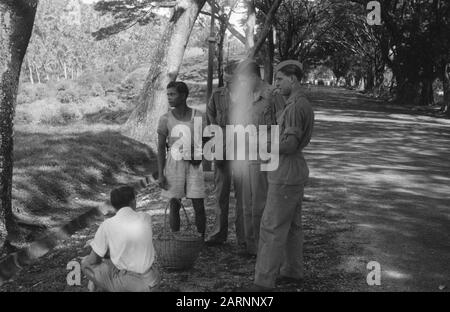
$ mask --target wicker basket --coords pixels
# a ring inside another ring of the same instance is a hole
[[[154,239],[154,245],[159,265],[166,269],[183,270],[192,268],[204,244],[203,238],[201,235],[191,234],[191,223],[183,205],[181,203],[181,208],[183,209],[187,222],[187,232],[182,235],[177,234],[167,231],[167,210],[169,206],[169,202],[165,209],[163,232]]]

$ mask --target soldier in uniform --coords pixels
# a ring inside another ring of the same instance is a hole
[[[230,193],[232,183],[233,181],[234,195],[236,202],[236,218],[235,225],[238,244],[241,246],[245,246],[243,218],[242,175],[242,170],[239,170],[239,163],[230,160],[226,160],[224,154],[224,160],[214,160],[214,172],[215,188],[214,192],[215,202],[215,223],[213,232],[209,236],[206,244],[211,246],[223,244],[227,240],[228,234],[228,221]],[[231,90],[233,86],[233,73],[237,66],[237,62],[232,62],[225,68],[224,79],[226,83],[224,87],[218,88],[213,94],[207,106],[206,112],[208,125],[212,124],[220,126],[225,134],[226,132],[226,126],[232,124],[232,120],[231,113],[233,104],[231,97]],[[224,143],[224,153],[226,150],[225,141]]]
[[[267,126],[267,138],[270,139],[270,126],[276,123],[274,117],[276,113],[284,103],[278,99],[273,94],[273,87],[261,79],[260,69],[258,65],[254,60],[246,59],[239,64],[236,75],[239,87],[242,91],[240,97],[242,109],[235,115],[247,116],[244,122],[246,126],[254,126],[256,131],[249,134],[248,142],[257,142],[256,152],[259,152],[259,144],[271,144],[268,142],[258,142],[259,138],[259,126]],[[240,146],[237,148],[247,148],[247,159],[243,168],[245,185],[243,190],[244,212],[244,224],[246,247],[245,255],[250,256],[256,256],[258,247],[261,218],[265,207],[268,187],[267,172],[261,170],[261,159],[258,153],[252,157],[250,154],[250,146],[246,144],[248,146]]]
[[[309,170],[303,155],[303,149],[310,143],[314,121],[314,114],[312,106],[302,93],[300,83],[303,75],[301,63],[294,61],[286,61],[279,64],[276,69],[276,87],[281,95],[286,99],[286,105],[278,118],[278,124],[280,133],[279,148],[279,165],[276,170],[268,172],[268,184],[267,199],[261,223],[257,260],[255,269],[254,290],[267,290],[275,287],[276,278],[280,275],[283,279],[299,281],[303,278],[303,236],[301,220],[301,205],[304,188],[309,175]]]

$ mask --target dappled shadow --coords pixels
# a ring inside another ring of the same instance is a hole
[[[41,222],[51,225],[55,225],[81,213],[80,209],[96,201],[104,201],[112,185],[124,183],[153,169],[155,156],[147,146],[126,137],[115,131],[89,132],[59,134],[37,133],[29,133],[19,131],[15,133],[15,141],[13,189],[13,204],[18,214],[41,218]]]
[[[306,151],[307,160],[310,166],[312,179],[311,184],[321,185],[318,191],[321,201],[328,203],[331,208],[342,212],[357,225],[353,237],[345,237],[365,246],[365,263],[361,262],[363,271],[368,261],[375,260],[380,261],[384,274],[384,289],[423,290],[438,290],[438,286],[447,283],[450,276],[448,261],[450,257],[450,161],[450,124],[448,120],[409,114],[405,111],[390,108],[388,104],[377,101],[364,100],[362,95],[339,89],[323,89],[309,95],[316,110],[316,126],[311,144]],[[322,181],[333,181],[325,186]],[[358,255],[349,255],[347,261]]]

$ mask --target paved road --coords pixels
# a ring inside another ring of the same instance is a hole
[[[316,126],[313,140],[306,153],[311,172],[311,190],[330,211],[342,215],[353,224],[353,229],[340,235],[336,240],[341,252],[340,268],[350,273],[368,273],[366,266],[368,261],[374,260],[380,262],[382,271],[381,286],[370,288],[363,280],[356,290],[409,291],[438,291],[440,286],[445,285],[448,292],[450,285],[450,120],[416,115],[397,107],[369,99],[355,92],[337,89],[320,88],[311,90],[309,94],[316,110]]]

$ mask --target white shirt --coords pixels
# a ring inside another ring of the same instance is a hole
[[[111,262],[120,270],[125,270],[137,273],[143,273],[149,270],[153,263],[155,258],[155,253],[152,238],[152,230],[151,215],[141,212],[137,212],[129,207],[123,207],[112,217],[104,221],[99,227],[91,244],[93,251],[101,257],[104,257],[107,251],[109,250]]]

